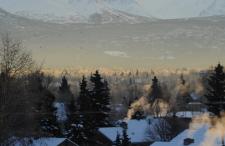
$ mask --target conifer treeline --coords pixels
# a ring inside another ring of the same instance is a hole
[[[110,104],[110,92],[107,81],[102,78],[98,71],[97,71],[90,77],[90,81],[89,85],[88,82],[85,76],[84,75],[80,83],[80,90],[78,99],[77,104],[77,111],[73,111],[77,114],[71,114],[73,123],[71,125],[71,129],[70,127],[71,132],[69,137],[75,141],[79,143],[83,143],[89,141],[94,141],[93,137],[98,127],[106,127],[111,125],[109,120]]]

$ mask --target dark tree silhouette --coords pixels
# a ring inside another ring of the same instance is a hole
[[[63,76],[62,79],[61,84],[59,88],[60,92],[67,93],[65,92],[70,92],[70,85],[69,85],[67,80],[65,76]]]
[[[213,71],[208,79],[208,86],[207,91],[208,91],[206,95],[207,101],[208,111],[212,112],[216,115],[219,116],[221,112],[225,110],[225,78],[224,67],[220,64],[218,64]]]
[[[116,140],[114,145],[117,146],[121,146],[122,145],[121,140],[120,134],[118,133],[117,132]]]
[[[149,97],[150,102],[154,102],[156,99],[163,98],[161,97],[162,95],[161,88],[159,84],[158,80],[156,76],[154,76],[154,78],[152,80],[151,92],[149,96]]]
[[[135,119],[140,120],[145,118],[144,113],[142,110],[140,110],[136,111],[132,116],[132,119]]]
[[[58,101],[63,103],[65,106],[65,110],[67,111],[67,115],[66,116],[68,117],[66,121],[64,121],[61,123],[60,123],[62,128],[64,131],[69,128],[71,124],[72,124],[75,117],[74,118],[74,114],[77,110],[77,109],[74,97],[70,89],[70,86],[66,77],[64,75],[62,78],[61,85],[59,87],[59,99]]]
[[[80,90],[78,100],[78,106],[79,106],[78,110],[78,114],[74,116],[76,117],[75,122],[75,134],[76,132],[79,139],[74,140],[82,142],[81,141],[83,142],[92,135],[93,129],[94,129],[92,123],[92,119],[94,118],[92,114],[91,115],[92,109],[92,105],[90,96],[89,91],[87,87],[87,82],[85,76],[83,76],[82,80],[80,83]],[[79,131],[76,131],[77,130]]]
[[[91,82],[93,87],[91,91],[92,105],[91,103],[93,110],[91,111],[95,112],[95,118],[93,122],[94,122],[93,124],[97,126],[95,127],[104,126],[109,126],[110,122],[109,121],[110,103],[110,95],[107,81],[103,80],[101,76],[97,70],[95,73],[95,74],[92,75],[90,79]]]
[[[55,116],[56,109],[54,106],[55,96],[49,90],[44,87],[43,86],[43,81],[44,77],[45,77],[43,73],[39,72],[35,72],[35,73],[29,75],[28,80],[27,88],[30,93],[31,93],[33,98],[35,98],[36,108],[37,115],[39,115],[40,126],[42,131],[46,133],[46,135],[52,135],[57,136],[61,135],[60,132],[60,131],[56,118],[56,114]]]
[[[128,136],[127,132],[127,128],[124,128],[123,130],[122,141],[121,146],[131,146],[131,142],[129,137]]]
[[[185,75],[181,74],[180,79],[180,83],[183,85],[187,84],[186,83],[185,78],[184,80],[184,76]]]
[[[26,51],[24,49],[21,41],[17,41],[12,38],[7,34],[2,36],[0,40],[0,98],[0,137],[0,143],[8,138],[13,136],[17,136],[17,132],[23,131],[23,133],[30,133],[34,131],[30,129],[28,131],[22,129],[27,128],[31,125],[26,124],[32,121],[26,120],[31,116],[26,113],[32,109],[28,101],[27,93],[25,94],[24,90],[24,85],[27,80],[20,78],[30,71],[33,67],[34,63],[30,54]],[[23,116],[19,115],[23,113]]]
[[[90,111],[91,109],[91,102],[90,95],[89,91],[87,87],[87,82],[85,76],[83,76],[82,81],[80,83],[80,89],[78,102],[79,104],[79,111],[82,112]]]

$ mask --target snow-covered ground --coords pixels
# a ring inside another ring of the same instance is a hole
[[[67,139],[65,138],[57,138],[51,137],[53,138],[41,138],[37,139],[29,138],[18,139],[18,140],[14,138],[13,140],[12,138],[12,142],[11,145],[16,146],[23,146],[27,145],[32,146],[57,146],[62,143]]]

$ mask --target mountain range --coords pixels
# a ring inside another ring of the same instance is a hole
[[[1,8],[13,14],[21,16],[28,18],[41,20],[49,22],[62,23],[119,23],[117,22],[139,23],[151,21],[158,19],[171,19],[186,18],[199,17],[210,16],[225,15],[225,0],[0,0],[0,8]]]
[[[136,14],[120,9],[115,10],[113,9],[94,14],[97,19],[86,21],[81,20],[71,21],[67,20],[61,12],[56,13],[64,19],[57,20],[49,15],[50,20],[34,18],[21,15],[18,10],[10,9],[5,6],[2,10],[0,7],[0,34],[9,33],[15,39],[22,40],[25,48],[31,51],[35,60],[39,62],[44,62],[47,67],[92,67],[96,68],[100,67],[121,68],[141,68],[148,69],[160,67],[164,68],[171,67],[189,67],[193,68],[204,67],[220,62],[225,64],[225,17],[223,13],[223,9],[222,1],[216,1],[209,7],[204,6],[204,11],[198,10],[198,15],[189,15],[191,13],[186,13],[177,19],[173,19],[169,17],[164,19],[159,17],[152,12],[150,16],[144,15]],[[17,0],[16,5],[9,5],[15,7],[19,6],[19,1],[22,2],[26,0]],[[181,16],[185,12],[180,10],[177,15]],[[209,5],[210,0],[205,0],[204,5]],[[56,0],[52,3],[60,2],[64,3],[64,1]],[[117,18],[118,13],[124,17]],[[24,11],[26,6],[22,4],[23,9]],[[46,6],[43,5],[43,14]],[[74,1],[70,0],[70,6]],[[34,4],[40,4],[37,0]],[[103,24],[89,24],[91,23],[101,23]],[[95,11],[85,15],[88,16]],[[160,0],[157,0],[158,4],[160,4]],[[99,22],[98,19],[105,21]],[[83,2],[88,0],[79,0]],[[1,7],[4,5],[0,2]],[[112,10],[114,15],[111,14]],[[112,3],[116,2],[112,0]]]

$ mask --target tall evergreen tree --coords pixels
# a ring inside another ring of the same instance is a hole
[[[70,120],[74,123],[72,123],[70,129],[69,138],[81,145],[85,143],[92,138],[93,132],[93,126],[92,121],[94,118],[91,113],[92,111],[92,104],[88,88],[87,87],[87,82],[85,76],[83,76],[82,80],[80,83],[80,90],[78,98],[78,112],[72,116],[72,120]]]
[[[122,141],[121,146],[131,146],[130,138],[128,136],[127,132],[127,128],[124,128],[123,130]]]
[[[207,99],[208,111],[212,112],[218,116],[221,114],[219,113],[225,110],[225,78],[224,67],[220,64],[218,64],[215,68],[211,75],[208,79],[208,91],[206,95],[205,95]]]
[[[65,105],[65,110],[67,111],[65,116],[70,117],[67,120],[62,123],[61,124],[62,127],[66,126],[66,127],[70,126],[73,121],[74,117],[73,116],[77,109],[76,106],[74,97],[70,89],[70,86],[66,77],[64,75],[62,78],[61,85],[59,87],[59,98],[58,102],[60,102]]]
[[[66,92],[70,92],[70,85],[69,85],[67,80],[65,76],[64,77],[63,75],[62,80],[60,87],[59,86],[60,91],[65,93]]]
[[[109,123],[110,101],[110,95],[107,81],[103,80],[101,76],[97,70],[95,73],[95,74],[92,75],[90,79],[92,83],[93,87],[93,88],[91,92],[92,104],[93,112],[95,112],[95,119],[94,124],[96,124],[96,127],[101,126],[109,126],[110,121]]]
[[[74,101],[74,98],[72,93],[70,89],[70,86],[66,77],[64,75],[62,78],[61,85],[59,87],[59,94],[61,98],[62,100],[63,98],[63,100],[67,105],[67,106],[71,105],[69,104],[73,102],[70,101]]]
[[[31,97],[32,95],[35,105],[35,110],[37,113],[35,114],[39,115],[38,120],[40,124],[40,127],[37,128],[40,129],[47,135],[51,135],[58,136],[60,135],[60,130],[58,124],[56,120],[56,114],[55,116],[56,109],[54,106],[55,97],[49,90],[44,87],[43,86],[43,78],[45,77],[43,73],[37,72],[34,73],[28,76],[28,80],[27,89],[30,95]]]
[[[118,133],[117,132],[116,140],[114,145],[117,146],[121,146],[122,145],[121,140],[120,134]]]
[[[78,102],[79,104],[79,122],[83,127],[84,132],[86,136],[90,136],[89,135],[92,131],[93,130],[92,119],[94,119],[93,115],[92,114],[92,104],[90,95],[89,90],[87,87],[87,82],[85,77],[84,75],[80,84],[80,89]]]
[[[80,84],[80,88],[79,101],[79,111],[80,119],[84,129],[84,131],[87,136],[93,131],[94,127],[92,124],[92,119],[94,119],[93,113],[92,109],[93,105],[90,95],[90,92],[88,88],[87,87],[87,81],[85,77],[83,76],[82,80]]]
[[[150,102],[154,102],[156,99],[163,98],[161,97],[162,95],[161,88],[158,82],[158,80],[156,76],[154,76],[153,80],[152,78],[151,92],[149,96],[149,97]]]
[[[185,78],[184,80],[184,76],[185,75],[181,74],[180,79],[180,83],[183,85],[187,84],[186,83]]]
[[[87,82],[85,76],[84,77],[83,75],[82,80],[80,83],[80,89],[78,102],[79,104],[79,111],[82,112],[90,111],[91,109],[91,100],[89,91],[87,87]]]

